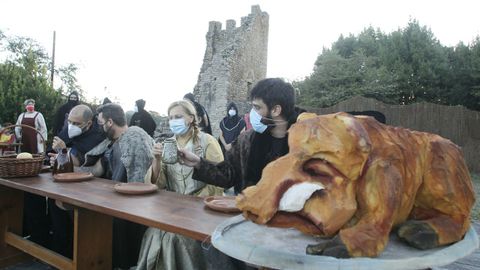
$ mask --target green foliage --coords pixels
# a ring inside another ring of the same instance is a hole
[[[8,37],[0,30],[0,52],[4,59],[0,64],[0,124],[7,122],[15,123],[19,114],[24,111],[23,103],[25,99],[32,98],[36,100],[36,110],[43,114],[47,123],[47,127],[51,128],[56,110],[64,102],[63,93],[64,95],[63,87],[57,90],[52,87],[50,82],[49,65],[51,65],[51,60],[45,50],[32,39],[21,37]],[[75,73],[77,69],[74,65],[70,65],[64,68],[61,68],[57,71],[63,80],[63,85],[67,85],[66,91],[79,90],[76,84]]]
[[[75,65],[70,63],[69,65],[63,67],[59,67],[57,71],[56,72],[60,78],[62,82],[62,86],[60,87],[59,91],[66,94],[70,93],[74,91],[77,91],[81,97],[84,97],[83,92],[83,91],[80,87],[77,82],[76,73],[78,71],[78,67]]]
[[[298,94],[299,103],[304,106],[321,107],[329,106],[356,95],[361,95],[374,98],[390,104],[406,104],[421,101],[451,105],[461,104],[476,110],[480,110],[480,43],[478,38],[470,47],[460,44],[453,48],[442,46],[436,39],[431,31],[425,27],[420,26],[414,19],[404,29],[400,29],[387,35],[371,27],[367,28],[357,36],[351,35],[347,37],[342,36],[333,44],[331,49],[324,49],[316,60],[313,73],[302,81],[293,82]]]

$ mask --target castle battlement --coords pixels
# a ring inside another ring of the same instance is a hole
[[[250,110],[247,102],[249,93],[253,85],[260,80],[265,78],[267,69],[267,63],[269,15],[261,10],[259,5],[253,5],[249,15],[241,18],[241,25],[236,27],[236,20],[226,20],[226,29],[222,29],[222,23],[217,21],[210,21],[208,31],[206,35],[207,46],[205,52],[203,63],[194,92],[195,97],[206,109],[210,117],[214,135],[219,136],[219,123],[226,114],[226,107],[229,102],[236,102],[240,114],[244,114]]]

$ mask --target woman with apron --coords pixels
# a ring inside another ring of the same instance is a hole
[[[47,213],[46,198],[26,192],[24,194],[24,236],[30,235],[30,240],[43,246],[49,247],[49,233],[50,229],[49,220]],[[18,141],[22,143],[20,150],[23,152],[28,152],[32,154],[41,153],[45,152],[44,143],[41,136],[34,130],[29,128],[16,126],[15,130]],[[43,138],[47,139],[47,129],[43,115],[39,112],[35,111],[35,101],[32,99],[27,99],[24,103],[26,111],[19,115],[16,125],[20,124],[36,128],[43,136]]]

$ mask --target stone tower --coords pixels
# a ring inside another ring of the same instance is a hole
[[[209,115],[214,135],[219,136],[219,123],[226,114],[226,106],[233,101],[238,107],[241,115],[249,111],[248,100],[249,92],[255,83],[265,78],[267,69],[267,57],[269,16],[266,12],[262,12],[259,6],[255,5],[251,9],[251,14],[241,18],[241,25],[237,28],[235,20],[227,20],[226,29],[222,31],[222,23],[214,21],[209,22],[209,29],[206,37],[207,45],[202,67],[194,91],[195,99],[205,107]]]

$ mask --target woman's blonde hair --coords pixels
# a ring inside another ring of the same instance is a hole
[[[193,120],[191,125],[193,130],[193,140],[196,145],[199,141],[199,133],[200,131],[198,127],[198,123],[197,114],[194,106],[189,102],[184,100],[180,100],[174,102],[170,104],[167,111],[168,115],[170,115],[170,111],[175,107],[180,106],[186,114],[192,116]]]

